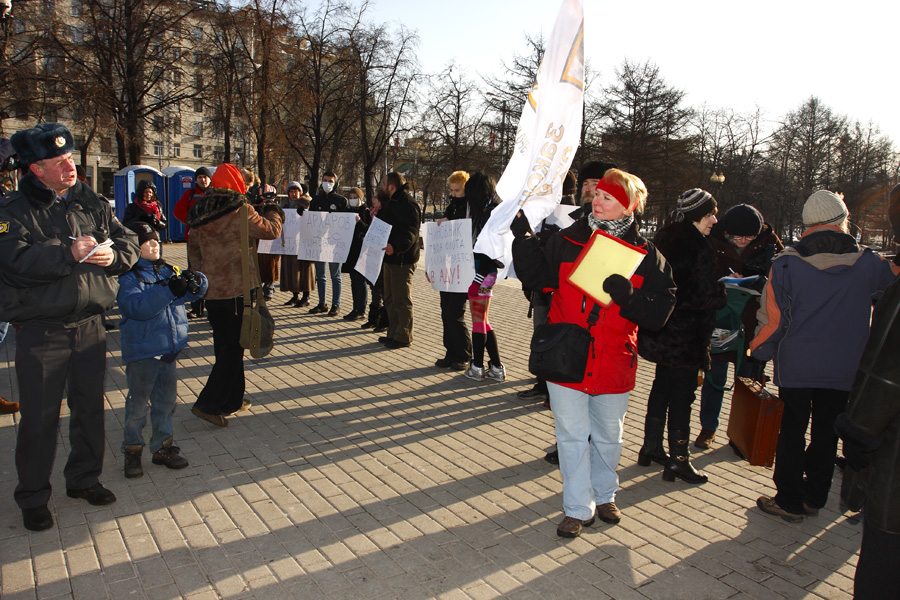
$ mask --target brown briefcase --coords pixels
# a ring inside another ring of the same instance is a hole
[[[767,391],[763,384],[752,379],[741,377],[735,382],[727,431],[731,446],[739,456],[746,458],[751,465],[772,467],[778,439],[783,411],[783,402],[776,396]]]

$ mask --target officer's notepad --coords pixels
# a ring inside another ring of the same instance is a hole
[[[605,306],[611,302],[611,298],[602,288],[604,280],[612,274],[619,274],[628,279],[634,274],[647,252],[609,235],[599,230],[594,232],[585,248],[579,256],[567,281],[584,293]]]

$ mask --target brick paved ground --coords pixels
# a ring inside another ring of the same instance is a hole
[[[41,533],[26,532],[13,499],[16,416],[0,416],[0,523],[0,588],[4,600],[24,598],[130,599],[211,598],[617,598],[850,598],[861,532],[859,519],[838,512],[839,473],[829,503],[819,516],[793,526],[755,509],[756,496],[773,491],[770,470],[741,463],[721,441],[693,461],[710,475],[710,483],[697,487],[662,481],[659,467],[644,469],[635,464],[653,370],[643,363],[626,421],[618,501],[625,517],[617,527],[597,523],[574,541],[557,538],[554,525],[561,517],[560,473],[541,459],[553,441],[551,413],[517,400],[514,392],[532,384],[526,366],[531,327],[525,319],[526,304],[515,281],[500,285],[490,312],[510,379],[504,384],[480,384],[431,366],[442,354],[437,295],[418,272],[415,287],[415,340],[411,348],[387,351],[356,324],[280,306],[288,294],[276,293],[277,347],[266,360],[246,361],[248,392],[254,407],[221,429],[193,417],[188,409],[209,372],[212,350],[209,324],[192,322],[191,345],[182,355],[175,437],[192,466],[179,472],[146,463],[143,479],[124,480],[120,447],[126,387],[117,331],[109,336],[106,426],[108,445],[103,482],[119,496],[116,504],[99,508],[65,497],[62,471],[68,446],[67,413],[64,407],[50,508],[58,526]],[[0,395],[16,399],[12,362],[15,337],[0,347]],[[184,245],[166,245],[168,260],[184,264]],[[343,287],[349,305],[349,279]]]

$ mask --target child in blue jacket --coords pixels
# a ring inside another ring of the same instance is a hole
[[[145,223],[137,222],[130,225],[137,234],[141,245],[141,257],[131,271],[119,277],[118,304],[124,318],[120,324],[122,353],[129,390],[126,398],[123,449],[125,458],[124,475],[129,478],[142,476],[141,454],[144,446],[143,428],[146,423],[149,403],[151,426],[150,448],[153,463],[173,469],[188,467],[188,461],[180,455],[180,449],[174,445],[172,417],[176,406],[176,384],[175,363],[178,353],[187,346],[188,321],[184,303],[199,300],[206,292],[209,283],[202,273],[190,271],[180,272],[160,259],[159,234]]]

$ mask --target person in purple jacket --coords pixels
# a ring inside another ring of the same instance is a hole
[[[799,243],[775,257],[757,316],[758,326],[750,347],[753,358],[763,361],[773,360],[774,377],[784,409],[776,452],[773,479],[777,492],[774,497],[761,496],[756,502],[760,510],[790,522],[800,522],[807,516],[815,516],[826,502],[832,481],[837,440],[834,430],[836,418],[845,409],[860,359],[868,337],[873,298],[891,283],[900,269],[867,248],[861,248],[848,231],[849,212],[840,195],[820,189],[813,193],[802,207],[802,220],[806,229]],[[809,446],[805,441],[811,415],[812,423]]]

